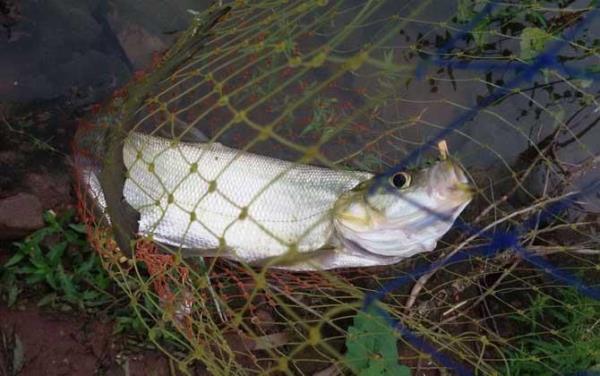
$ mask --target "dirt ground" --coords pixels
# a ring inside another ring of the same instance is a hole
[[[126,337],[113,335],[114,322],[109,319],[75,312],[67,313],[53,312],[37,307],[35,299],[16,303],[16,307],[8,308],[0,298],[0,376],[117,375],[168,375],[175,374],[165,356],[157,351],[131,349]],[[61,122],[63,133],[54,132],[58,128],[54,123],[60,121],[61,117],[43,111],[20,119],[11,124],[31,124],[26,131],[34,131],[35,138],[46,139],[52,136],[54,151],[42,150],[32,145],[32,141],[18,129],[14,132],[6,129],[3,124],[0,128],[0,139],[9,140],[0,144],[0,200],[8,196],[25,192],[38,201],[41,208],[39,212],[31,214],[41,216],[41,210],[51,209],[58,212],[75,206],[75,198],[72,190],[71,171],[65,156],[69,151],[73,120]],[[4,239],[0,235],[0,266],[12,256],[11,243],[22,238],[11,237]],[[28,220],[42,223],[40,218],[29,218]]]
[[[18,309],[10,309],[0,304],[0,376],[82,375],[172,375],[168,361],[165,356],[156,351],[147,351],[133,354],[124,351],[125,345],[124,339],[118,336],[113,336],[113,323],[97,317],[43,311],[32,303]]]

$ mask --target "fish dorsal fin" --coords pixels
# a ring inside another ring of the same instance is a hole
[[[201,131],[193,126],[190,126],[175,115],[169,123],[160,127],[154,134],[157,136],[168,139],[174,139],[176,138],[183,142],[190,143],[197,143],[202,144],[209,143],[210,139]]]

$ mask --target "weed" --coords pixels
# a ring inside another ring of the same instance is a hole
[[[0,328],[0,375],[14,376],[19,375],[24,365],[25,358],[24,353],[24,346],[18,334],[14,332],[14,328]]]
[[[122,295],[104,267],[99,256],[88,244],[84,225],[74,222],[73,211],[59,216],[50,211],[44,214],[46,226],[30,235],[21,242],[14,243],[15,253],[0,269],[0,296],[12,307],[20,296],[28,294],[37,298],[38,306],[47,306],[64,310],[75,308],[86,311],[110,307],[111,314],[115,319],[114,334],[124,334],[135,337],[141,341],[145,334],[145,326],[143,321],[130,306],[124,306],[118,303],[127,301],[126,296]]]
[[[41,290],[43,294],[37,304],[41,306],[50,304],[65,309],[74,306],[83,310],[104,305],[112,301],[114,297],[108,292],[111,282],[108,274],[102,266],[99,256],[89,246],[86,240],[86,232],[83,224],[73,223],[73,212],[68,212],[59,217],[49,210],[44,216],[46,226],[30,235],[21,242],[14,243],[16,252],[0,269],[0,293],[11,307],[25,290],[36,292]]]
[[[115,326],[113,329],[113,334],[127,333],[134,334],[141,337],[146,334],[146,325],[144,325],[144,321],[138,316],[134,314],[129,310],[125,314],[121,316],[117,316],[115,320]]]
[[[304,128],[300,134],[300,136],[315,132],[320,134],[324,137],[328,137],[335,131],[335,127],[331,126],[333,120],[336,116],[335,107],[334,107],[337,102],[337,98],[324,98],[318,97],[314,100],[313,107],[313,112],[310,123]]]
[[[591,367],[600,364],[600,303],[582,295],[573,289],[560,289],[555,300],[546,294],[539,294],[533,298],[531,306],[524,316],[518,315],[511,316],[513,320],[530,324],[529,331],[534,334],[520,338],[515,346],[521,350],[509,353],[510,362],[509,367],[511,375],[540,375],[571,374],[587,370]],[[540,322],[551,329],[543,332],[538,327]],[[562,303],[557,306],[556,301]]]

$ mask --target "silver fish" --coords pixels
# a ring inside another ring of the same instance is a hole
[[[366,172],[336,170],[284,161],[233,149],[217,143],[175,143],[168,139],[134,132],[127,136],[122,153],[129,174],[124,187],[124,197],[131,206],[140,213],[139,234],[159,243],[180,249],[184,255],[221,256],[247,263],[294,270],[309,270],[372,266],[392,264],[415,254],[433,250],[439,238],[448,231],[457,217],[470,201],[472,194],[467,177],[459,166],[445,158],[432,166],[413,173],[402,172],[385,179]],[[107,205],[94,169],[86,168],[81,175],[87,190],[102,210]]]

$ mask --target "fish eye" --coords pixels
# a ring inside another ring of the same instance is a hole
[[[401,172],[394,174],[390,179],[390,181],[395,188],[400,189],[404,189],[409,187],[411,180],[411,178],[409,174],[405,172]]]

